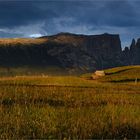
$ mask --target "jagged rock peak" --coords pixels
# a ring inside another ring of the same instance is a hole
[[[136,47],[140,48],[140,38],[137,39]]]
[[[140,38],[139,39],[138,37],[137,42],[140,42]]]
[[[127,52],[129,51],[129,47],[126,46],[124,49],[124,51],[128,51]]]
[[[136,44],[135,38],[134,40],[133,38],[131,45],[130,46],[130,50],[134,48]]]

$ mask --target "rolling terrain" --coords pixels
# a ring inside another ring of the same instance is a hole
[[[106,75],[98,79],[94,80],[92,78],[92,73],[84,74],[77,76],[71,76],[49,75],[47,72],[42,75],[40,69],[35,76],[34,73],[29,75],[23,70],[18,76],[12,75],[4,76],[0,78],[0,139],[28,139],[35,138],[58,139],[121,139],[125,138],[136,139],[140,139],[140,76],[140,66],[126,66],[124,67],[118,67],[104,70]],[[16,73],[18,73],[17,69]]]

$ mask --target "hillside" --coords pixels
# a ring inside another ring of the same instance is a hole
[[[139,80],[135,83],[135,77],[140,78],[140,66],[130,66],[128,67],[119,67],[105,70],[106,76],[96,80],[88,79],[84,76],[47,76],[49,75],[27,76],[1,77],[0,81],[0,139],[70,139],[132,139],[140,139],[140,84]],[[127,81],[128,79],[132,79],[132,81]]]
[[[140,80],[140,65],[135,65],[137,66],[129,66],[117,67],[109,69],[104,69],[105,74],[106,75],[97,79],[95,79],[95,81],[102,82],[120,83],[134,83],[134,84],[139,82]],[[93,73],[89,73],[81,75],[81,77],[85,78],[86,79],[92,80],[92,77]]]
[[[105,70],[105,72],[106,76],[101,79],[102,81],[109,82],[133,82],[131,83],[139,82],[140,80],[140,66],[126,66],[124,67],[119,67]]]

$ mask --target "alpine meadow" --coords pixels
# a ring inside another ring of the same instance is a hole
[[[31,0],[14,0],[10,1],[0,1],[0,139],[12,140],[17,139],[21,140],[34,139],[61,139],[59,140],[84,139],[114,139],[140,139],[140,31],[140,11],[140,2],[137,0],[117,0],[115,1],[109,0]]]

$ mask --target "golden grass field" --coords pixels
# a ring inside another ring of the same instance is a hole
[[[46,139],[119,139],[123,138],[140,139],[140,66],[128,66],[126,67],[121,67],[105,70],[106,76],[100,78],[96,80],[91,79],[91,74],[84,74],[80,76],[52,76],[44,75],[16,76],[5,76],[0,78],[0,139],[39,139],[43,138]]]
[[[6,38],[2,38],[1,40],[0,38],[0,45],[4,46],[5,44],[5,47],[9,45],[13,45],[12,46],[20,44],[21,45],[26,45],[30,46],[32,44],[40,44],[45,42],[46,41],[48,40],[46,39],[40,38],[34,39],[36,38],[8,38],[10,39]]]

